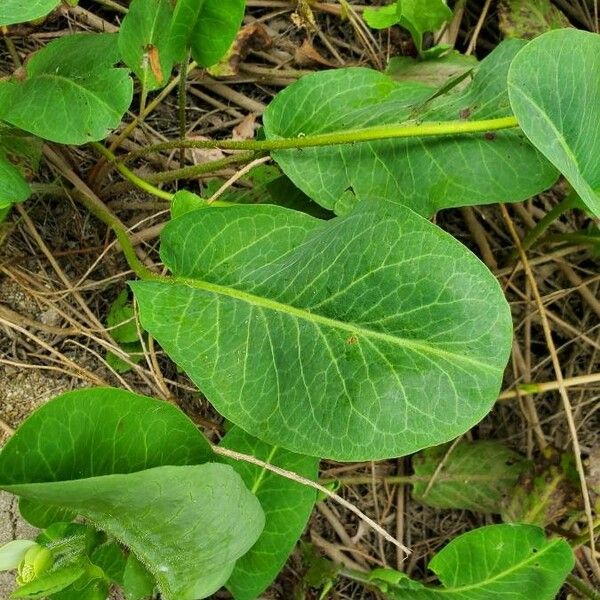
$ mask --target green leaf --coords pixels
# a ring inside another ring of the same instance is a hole
[[[511,346],[511,322],[508,306],[496,281],[484,265],[452,237],[403,206],[365,202],[347,217],[324,221],[276,206],[211,207],[189,213],[169,223],[161,235],[161,258],[176,277],[171,283],[144,281],[130,283],[140,306],[140,321],[226,418],[263,441],[295,452],[344,460],[366,460],[403,455],[454,438],[480,420],[492,408]]]
[[[175,194],[171,203],[171,218],[174,219],[189,212],[203,208],[207,206],[206,200],[195,194],[187,190],[179,190]]]
[[[521,130],[511,129],[488,134],[482,133],[443,137],[393,139],[362,143],[274,152],[273,156],[290,179],[313,200],[339,214],[361,200],[401,202],[425,216],[447,207],[523,200],[550,187],[556,179],[557,172],[527,141]],[[408,82],[398,83],[385,75],[369,69],[357,68],[331,70],[304,77],[280,93],[267,108],[264,118],[266,136],[272,139],[330,132],[377,125],[396,124],[410,120],[429,121],[482,120],[511,115],[506,85],[506,78],[510,62],[525,42],[510,39],[499,46],[477,66],[473,82],[463,90],[452,89],[449,93],[430,100],[436,94],[433,88]]]
[[[436,574],[441,583],[441,587],[429,587],[407,579],[402,573],[397,584],[383,582],[387,597],[391,600],[463,600],[509,598],[516,600],[553,600],[574,564],[573,553],[565,540],[558,538],[550,540],[545,539],[543,530],[529,525],[493,525],[471,531],[454,539],[429,562],[429,569]]]
[[[11,594],[11,598],[43,598],[61,591],[70,586],[85,574],[85,568],[80,564],[72,564],[46,573],[32,581],[18,588]]]
[[[158,587],[166,600],[193,600],[209,596],[225,583],[237,559],[250,549],[260,534],[264,519],[259,503],[245,487],[241,479],[229,466],[211,463],[201,465],[173,467],[166,466],[124,475],[111,475],[59,482],[2,485],[3,489],[47,504],[65,507],[76,512],[98,528],[114,536],[131,549],[156,579]]]
[[[190,421],[172,405],[120,390],[92,389],[64,394],[36,411],[17,431],[0,453],[0,487],[35,502],[75,512],[131,549],[153,575],[165,600],[192,600],[208,596],[226,582],[237,558],[246,552],[260,535],[264,520],[258,501],[245,487],[241,479],[229,466],[204,462],[214,456],[207,442]]]
[[[100,568],[110,580],[120,585],[123,585],[123,581],[127,559],[121,547],[115,542],[109,540],[95,548],[91,554],[90,559],[92,563]]]
[[[138,328],[135,317],[135,312],[132,304],[129,300],[128,290],[124,289],[119,294],[111,306],[107,318],[107,326],[110,330],[111,337],[118,343],[130,343],[139,342]]]
[[[127,560],[123,577],[123,586],[125,594],[127,600],[140,600],[152,596],[155,585],[153,577],[134,555],[131,553]]]
[[[12,570],[16,569],[30,548],[36,546],[36,542],[24,539],[17,539],[19,540],[14,540],[0,547],[0,571]]]
[[[0,453],[0,485],[67,480],[120,473],[128,473],[165,465],[199,464],[215,458],[208,443],[190,420],[172,405],[122,390],[106,388],[93,388],[66,393],[56,398],[33,413],[19,428]]]
[[[192,57],[201,67],[208,67],[218,63],[227,52],[234,40],[242,22],[245,9],[245,0],[204,0],[190,40],[191,44]]]
[[[269,586],[281,570],[305,527],[315,502],[316,497],[315,490],[252,464],[235,460],[227,460],[243,479],[246,485],[258,498],[265,514],[265,527],[259,539],[248,553],[239,559],[226,585],[236,600],[255,600]],[[319,459],[292,453],[283,449],[271,446],[247,434],[239,428],[233,428],[220,443],[224,447],[253,456],[268,463],[295,473],[310,479],[317,479]]]
[[[373,29],[385,29],[390,27],[399,23],[398,2],[391,3],[392,4],[376,8],[365,8],[363,15],[366,23]]]
[[[25,201],[31,195],[31,190],[27,182],[23,177],[18,169],[14,166],[0,154],[0,210],[8,208],[13,204]]]
[[[0,4],[0,26],[5,26],[35,20],[48,14],[60,3],[60,0],[3,0]]]
[[[531,141],[566,178],[587,206],[595,215],[600,216],[600,170],[596,159],[600,154],[600,35],[571,29],[548,32],[529,43],[516,56],[509,71],[508,82],[511,105],[523,131]]]
[[[68,522],[74,519],[76,515],[64,510],[46,506],[21,498],[19,502],[19,510],[21,517],[35,527],[42,529],[49,527],[53,524],[61,521]]]
[[[393,4],[379,9],[366,9],[363,14],[368,25],[376,29],[387,28],[397,23],[410,32],[418,52],[422,54],[423,46],[423,35],[427,32],[435,31],[452,18],[452,12],[446,4],[445,0],[399,0]]]
[[[170,0],[132,0],[128,13],[124,19],[119,32],[119,48],[124,62],[131,68],[147,91],[155,90],[163,87],[168,81],[173,65],[170,36],[172,12]]]
[[[107,600],[109,593],[109,584],[103,579],[96,578],[92,579],[86,577],[82,577],[70,587],[57,593],[52,596],[51,600]]]
[[[569,21],[561,11],[548,0],[505,0],[498,4],[499,26],[505,37],[512,37],[524,39],[532,39],[550,30],[570,27]]]
[[[477,66],[477,60],[472,56],[463,55],[456,51],[452,51],[439,57],[426,60],[419,60],[406,56],[400,56],[391,58],[385,73],[396,81],[408,81],[422,83],[436,88],[457,77],[462,76],[471,71]]]
[[[174,10],[170,26],[169,41],[170,39],[170,51],[173,57],[176,62],[182,62],[186,57],[188,49],[190,46],[193,32],[204,4],[208,0],[177,0]]]
[[[35,54],[27,63],[25,81],[14,79],[0,83],[0,119],[45,139],[64,144],[80,144],[104,139],[110,131],[118,126],[132,99],[133,85],[126,69],[111,68],[120,60],[116,34],[74,34],[57,39]]]
[[[461,442],[447,455],[448,445],[429,448],[414,456],[412,462],[415,475],[424,479],[413,486],[413,496],[418,501],[437,508],[461,508],[483,513],[501,513],[503,506],[503,502],[513,491],[521,474],[526,470],[529,464],[522,456],[498,442],[485,440],[476,442]],[[433,483],[429,488],[429,481],[434,477]],[[442,461],[442,469],[438,470]]]

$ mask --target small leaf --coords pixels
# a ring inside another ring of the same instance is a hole
[[[206,67],[214,65],[224,56],[235,39],[236,34],[242,22],[245,9],[245,0],[204,0],[190,40],[193,59],[201,66]]]
[[[373,29],[385,29],[390,27],[399,23],[398,2],[393,3],[382,7],[374,8],[365,8],[363,15],[366,23]]]
[[[511,319],[504,296],[492,274],[455,239],[404,206],[364,202],[346,217],[324,221],[277,206],[206,207],[169,222],[161,235],[161,258],[176,278],[169,282],[142,281],[130,283],[139,304],[141,323],[191,378],[222,415],[255,437],[295,452],[344,460],[367,460],[400,455],[456,437],[482,418],[494,404],[511,345]]]
[[[510,129],[489,134],[483,133],[452,136],[401,138],[333,146],[276,151],[271,154],[287,176],[313,200],[328,209],[341,215],[362,200],[373,202],[388,201],[402,203],[425,216],[430,216],[440,209],[464,205],[520,201],[547,189],[557,179],[557,172],[527,140],[519,129]],[[353,68],[324,71],[304,77],[278,94],[267,108],[264,117],[265,131],[268,139],[285,138],[359,128],[403,123],[492,119],[511,115],[506,83],[509,64],[525,42],[509,40],[502,43],[477,66],[471,85],[459,91],[454,87],[441,96],[435,88],[412,82],[395,82],[390,77],[370,69]]]
[[[107,600],[109,593],[109,584],[103,579],[96,578],[92,579],[83,577],[71,586],[53,595],[51,600]]]
[[[0,210],[9,208],[13,204],[25,201],[30,196],[31,192],[29,185],[15,166],[14,166],[0,154]]]
[[[241,461],[227,460],[243,479],[246,485],[258,498],[265,513],[265,527],[260,537],[250,551],[238,560],[232,574],[227,583],[227,587],[236,600],[255,600],[269,586],[281,570],[305,527],[315,502],[315,490],[311,488],[254,465]],[[234,428],[222,439],[221,446],[253,456],[268,463],[293,472],[310,479],[317,479],[319,458],[304,456],[271,446],[247,434],[239,428]]]
[[[170,0],[132,0],[129,7],[129,12],[123,20],[119,33],[119,48],[124,62],[131,68],[147,91],[159,89],[168,83],[173,64],[170,35],[172,12]]]
[[[60,3],[60,0],[3,0],[0,4],[0,26],[4,26],[26,22],[35,20],[48,14]]]
[[[127,560],[123,577],[123,587],[125,594],[127,600],[140,600],[152,596],[155,585],[154,578],[132,553]]]
[[[15,570],[23,559],[27,551],[32,547],[37,545],[35,541],[30,540],[19,539],[10,542],[0,547],[0,571]]]
[[[123,580],[127,559],[123,550],[116,542],[108,540],[94,549],[90,555],[90,559],[92,563],[102,569],[102,570],[110,580],[120,585],[123,585]]]
[[[107,318],[107,327],[109,328],[111,337],[118,343],[130,343],[139,342],[138,328],[135,317],[135,312],[132,304],[129,300],[128,290],[124,289],[119,294],[111,306]]]
[[[543,530],[529,525],[493,525],[471,531],[456,538],[443,548],[429,563],[429,569],[436,574],[441,583],[440,587],[429,587],[407,579],[403,575],[395,585],[387,579],[384,583],[388,600],[464,600],[506,598],[517,600],[553,600],[574,564],[574,556],[566,541],[559,538],[549,540],[545,539]]]
[[[74,34],[57,39],[38,52],[28,61],[26,69],[27,76],[24,81],[14,79],[0,83],[0,119],[45,139],[65,144],[80,144],[104,139],[111,129],[118,127],[124,114],[131,102],[133,91],[132,82],[126,70],[112,67],[120,59],[116,34]]]
[[[410,32],[418,52],[422,54],[423,46],[423,35],[427,32],[435,31],[452,18],[452,12],[448,7],[445,0],[399,0],[393,4],[379,9],[367,9],[364,14],[365,20],[371,27],[379,29],[388,27],[397,23]]]
[[[573,29],[565,29],[546,33],[527,44],[516,56],[509,71],[508,82],[511,105],[522,129],[531,141],[566,178],[593,214],[600,217],[600,171],[597,160],[600,153],[600,35]]]
[[[548,0],[502,0],[498,5],[499,24],[501,32],[507,37],[512,37],[524,39],[532,39],[550,30],[570,27],[569,21],[561,11]]]
[[[413,495],[417,501],[437,508],[460,508],[485,513],[501,513],[504,499],[512,494],[520,476],[529,465],[522,456],[496,441],[461,442],[447,455],[448,445],[427,448],[412,458],[415,475],[423,479],[413,485]],[[443,466],[439,471],[440,461],[444,461]],[[432,484],[429,488],[429,480],[434,477]]]

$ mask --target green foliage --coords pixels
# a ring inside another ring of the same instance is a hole
[[[409,579],[405,574],[386,571],[375,571],[370,579],[385,592],[388,600],[435,600],[444,598],[450,600],[491,600],[510,597],[516,600],[553,600],[566,576],[574,564],[573,554],[568,544],[562,539],[546,540],[542,529],[525,525],[494,525],[473,530],[456,538],[435,555],[428,567],[438,577],[441,587],[429,587]]]
[[[135,364],[139,363],[143,357],[143,348],[138,331],[138,326],[133,306],[128,297],[128,290],[123,290],[112,304],[108,314],[106,323],[111,336],[119,345],[122,350],[128,354],[129,360]],[[114,353],[109,351],[106,356],[107,364],[120,373],[125,373],[131,370],[131,365],[120,357]]]
[[[500,513],[507,498],[512,495],[520,475],[528,468],[528,463],[522,456],[497,442],[487,440],[476,442],[460,442],[448,455],[449,445],[444,445],[426,449],[413,457],[412,462],[415,475],[424,479],[413,485],[413,495],[415,499],[430,506],[442,508],[461,508],[483,513]]]
[[[508,81],[511,105],[523,131],[532,142],[567,179],[593,214],[600,217],[600,171],[597,164],[597,158],[600,154],[600,35],[571,29],[550,31],[527,44],[514,59],[509,72]]]
[[[133,0],[129,7],[129,12],[123,20],[119,33],[119,50],[124,61],[137,76],[147,91],[155,90],[164,86],[168,81],[173,65],[173,57],[170,46],[171,22],[172,12],[170,0]]]
[[[131,549],[153,575],[166,599],[189,600],[208,596],[226,582],[237,559],[251,547],[261,533],[264,518],[258,502],[245,487],[241,479],[229,466],[204,462],[213,458],[210,446],[187,418],[171,405],[119,390],[97,389],[67,393],[39,409],[22,425],[0,454],[0,487],[37,503],[68,509],[114,537]],[[41,582],[37,578],[31,583],[42,587],[49,594],[47,586],[57,587],[59,582]],[[62,581],[68,574],[55,571],[52,578]],[[214,539],[221,540],[217,548]]]
[[[238,561],[226,585],[236,600],[255,600],[275,578],[285,563],[290,553],[305,527],[315,502],[315,490],[257,466],[231,459],[229,463],[243,479],[246,485],[258,498],[265,513],[265,527],[259,539],[249,552]],[[222,441],[222,446],[245,454],[249,454],[267,463],[293,472],[310,479],[317,479],[319,459],[289,452],[283,449],[271,446],[247,434],[239,428],[233,428]]]
[[[509,309],[495,280],[480,262],[450,236],[404,207],[365,203],[346,217],[323,221],[276,206],[211,207],[189,213],[169,223],[162,234],[161,257],[176,278],[169,282],[142,281],[131,284],[139,304],[141,323],[226,418],[263,441],[297,452],[343,460],[363,460],[402,455],[455,437],[483,417],[494,403],[510,348],[511,328]],[[436,270],[431,269],[431,257],[436,256]]]
[[[119,59],[117,36],[113,34],[76,34],[57,39],[35,54],[27,63],[27,75],[24,81],[16,79],[0,82],[0,119],[33,134],[51,141],[67,144],[81,144],[91,141],[104,139],[110,131],[118,126],[132,99],[133,87],[127,70],[112,67]]]
[[[561,11],[548,0],[502,0],[498,7],[500,29],[505,36],[526,39],[531,39],[549,30],[570,27],[569,21]]]
[[[372,9],[368,8],[364,12],[364,19],[370,27],[378,29],[387,28],[398,23],[410,32],[418,52],[421,54],[423,50],[423,35],[427,32],[435,31],[441,27],[444,23],[452,18],[452,12],[448,7],[445,0],[398,0],[394,3],[382,8]]]
[[[462,79],[477,66],[477,60],[472,56],[464,55],[456,51],[451,51],[440,56],[423,61],[406,56],[400,56],[391,58],[385,72],[388,76],[397,81],[409,81],[421,83],[436,88],[445,85],[456,78]]]
[[[29,186],[17,168],[0,155],[0,209],[9,208],[12,204],[25,201],[30,195],[31,191]]]
[[[340,215],[361,200],[401,202],[423,215],[428,216],[443,208],[476,204],[520,201],[550,187],[557,177],[556,171],[525,139],[521,131],[514,130],[456,136],[390,139],[366,143],[278,151],[271,153],[286,175],[313,200]],[[478,120],[511,115],[506,83],[509,65],[525,42],[510,40],[499,45],[477,68],[471,85],[462,90],[454,89],[438,98],[434,88],[409,82],[399,83],[376,71],[360,68],[339,69],[317,73],[303,78],[280,93],[268,107],[264,117],[266,138],[292,137],[379,125],[417,121]]]
[[[19,23],[35,20],[46,15],[56,7],[60,2],[60,0],[3,0],[0,4],[0,26],[4,26]]]
[[[126,600],[142,600],[152,596],[155,587],[154,580],[152,576],[138,559],[131,553],[126,562],[123,577],[123,584]]]

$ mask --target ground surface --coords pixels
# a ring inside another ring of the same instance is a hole
[[[108,308],[129,276],[120,255],[110,250],[98,261],[107,244],[106,230],[59,190],[53,189],[26,203],[26,210],[16,211],[0,232],[0,422],[5,437],[37,406],[61,392],[81,386],[109,384],[164,398],[166,389],[176,397],[182,408],[207,425],[206,434],[217,440],[222,422],[189,383],[160,352],[150,353],[135,372],[122,377],[109,369],[104,360],[106,349],[115,346],[103,327]],[[387,56],[411,52],[410,44],[400,33],[365,35],[365,29],[341,18],[337,3],[315,10],[316,29],[299,17],[292,20],[293,2],[251,2],[246,23],[260,24],[269,43],[258,44],[240,64],[238,75],[217,83],[192,73],[188,90],[190,135],[220,136],[246,135],[274,93],[306,71],[345,65],[384,66]],[[465,511],[432,509],[412,500],[409,487],[381,482],[382,476],[410,473],[409,459],[376,464],[342,465],[323,463],[322,477],[372,477],[372,482],[342,486],[341,493],[408,544],[414,551],[408,563],[400,563],[393,547],[383,543],[346,511],[333,504],[318,504],[305,535],[327,557],[353,567],[399,566],[415,577],[426,577],[426,563],[433,553],[457,534],[498,519]],[[565,377],[592,376],[600,371],[600,316],[598,260],[587,247],[546,244],[529,253],[553,333]],[[485,259],[505,289],[513,310],[516,337],[514,355],[506,374],[506,391],[517,381],[552,382],[556,380],[530,289],[520,269],[515,272],[504,264],[513,244],[497,206],[464,211],[456,210],[438,215],[438,223]],[[543,443],[567,451],[572,445],[558,392],[501,401],[489,417],[469,434],[469,438],[500,440],[529,457],[537,456]],[[100,188],[101,196],[127,224],[143,232],[139,249],[142,259],[156,261],[156,228],[165,221],[164,206],[133,191],[111,172]],[[21,28],[12,36],[22,58],[51,38],[75,29],[108,30],[118,22],[118,14],[84,1],[79,8],[59,13],[37,29]],[[600,381],[592,378],[590,382],[568,388],[585,460],[592,461],[600,444]],[[148,127],[134,135],[126,147],[177,135],[176,97],[172,95],[148,118]],[[521,236],[565,195],[561,185],[549,193],[510,209]],[[4,494],[0,498],[0,543],[31,532],[18,518],[13,500]],[[290,600],[301,566],[297,552],[266,599]],[[483,2],[470,2],[457,36],[456,46],[465,51],[482,14]],[[484,20],[475,50],[482,56],[499,41],[495,1]],[[551,230],[557,234],[576,232],[590,223],[575,211],[560,219]],[[588,549],[578,551],[578,575],[596,586],[600,581]],[[85,179],[96,159],[87,149],[70,150],[68,159]],[[342,581],[333,592],[333,598],[371,599],[375,597],[360,586]],[[177,167],[172,156],[163,155],[154,162],[136,166],[143,173]],[[12,71],[11,59],[0,38],[0,76]],[[0,577],[0,600],[7,598],[13,579],[4,573]],[[41,178],[50,186],[56,182],[57,173],[43,165]],[[202,152],[188,156],[188,161],[201,162],[208,158]],[[188,182],[189,189],[200,189],[200,182]]]

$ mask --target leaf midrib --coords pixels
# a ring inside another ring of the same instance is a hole
[[[298,318],[312,323],[346,331],[351,335],[362,336],[381,341],[417,352],[422,352],[443,358],[451,362],[458,362],[496,373],[501,372],[503,369],[460,354],[456,354],[442,349],[422,340],[404,338],[373,330],[354,323],[347,323],[300,308],[230,287],[202,280],[179,277],[174,277],[169,279],[170,284],[177,284],[240,300],[246,303]]]
[[[459,587],[449,588],[442,588],[438,589],[432,588],[428,588],[432,591],[445,594],[452,593],[459,593],[483,587],[509,575],[514,572],[527,566],[533,561],[537,561],[542,556],[554,547],[559,541],[555,540],[555,541],[548,543],[545,548],[531,555],[524,560],[501,572],[490,578],[477,583],[472,584]]]

